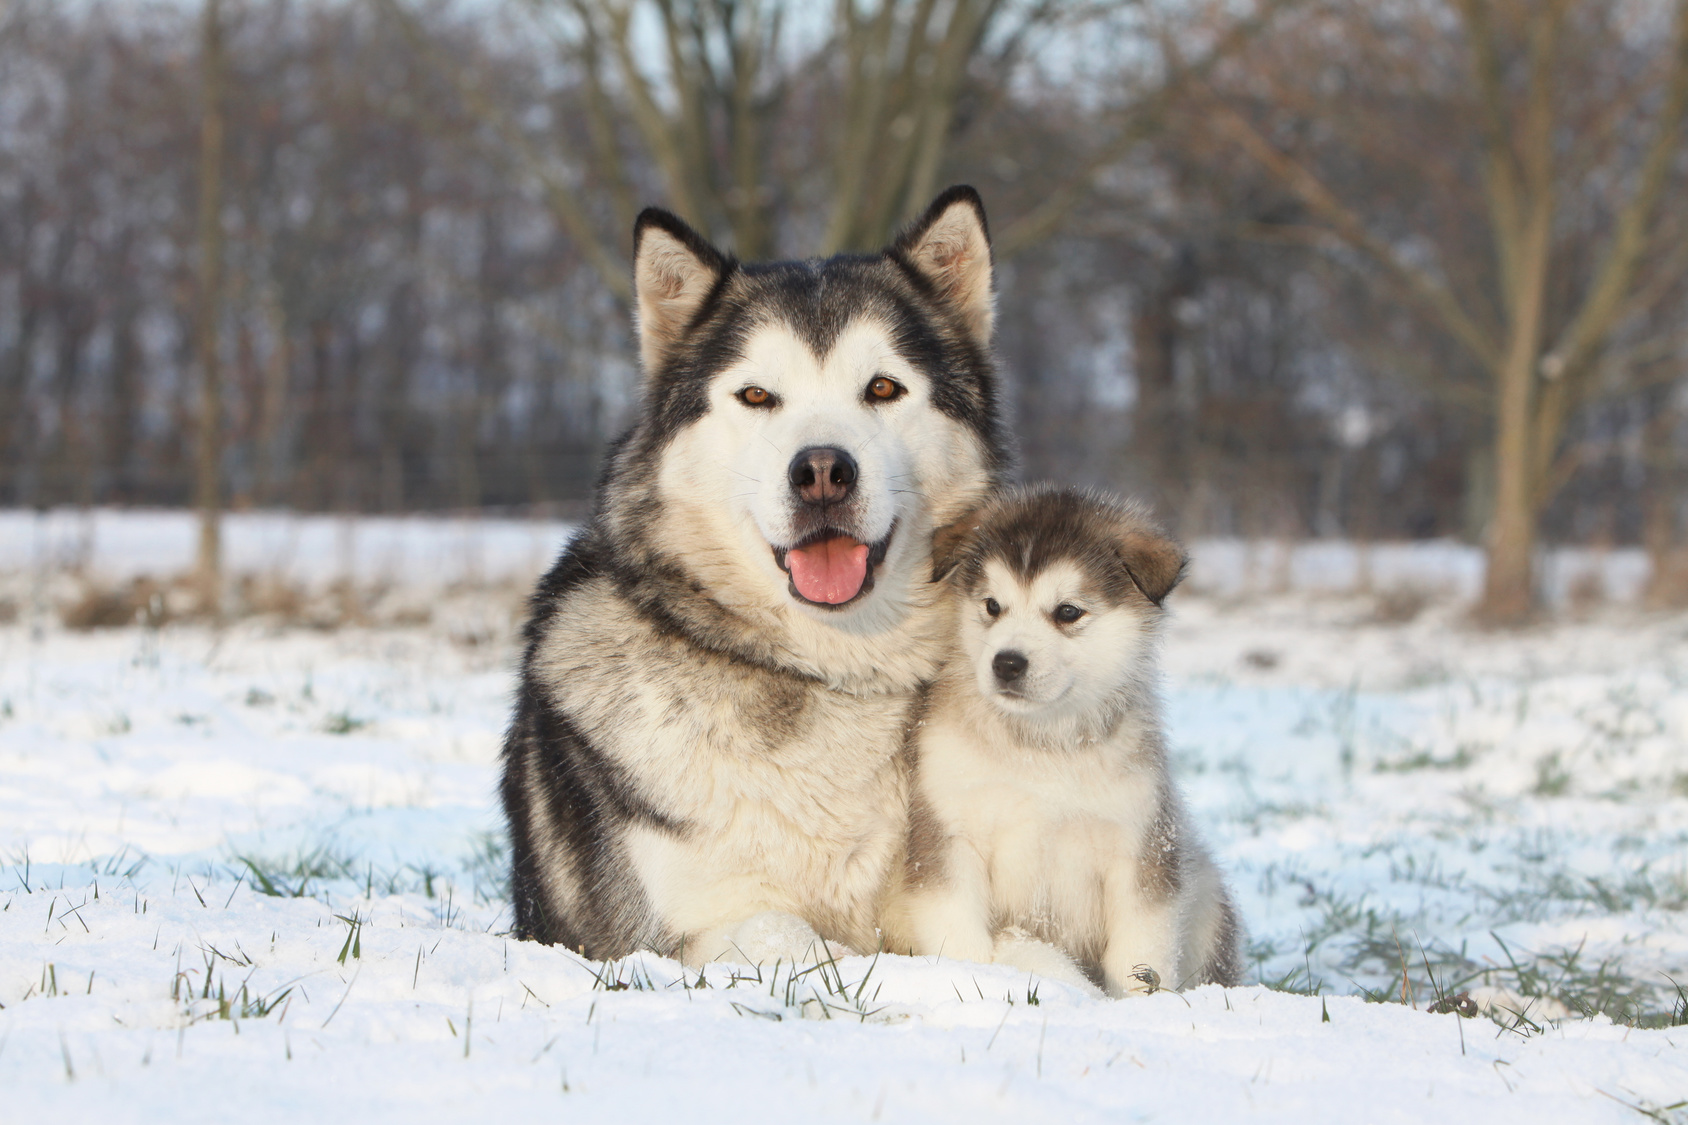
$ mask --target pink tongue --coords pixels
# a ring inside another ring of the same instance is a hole
[[[827,604],[840,604],[848,601],[859,593],[866,579],[868,546],[846,536],[838,536],[788,551],[787,564],[791,578],[799,593],[811,602]]]

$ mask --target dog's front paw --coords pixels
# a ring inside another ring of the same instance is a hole
[[[855,952],[837,942],[828,943],[801,917],[786,912],[768,911],[753,916],[736,927],[728,936],[730,951],[721,955],[719,959],[742,960],[749,964],[813,962],[851,955]]]

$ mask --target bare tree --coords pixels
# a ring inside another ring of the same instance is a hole
[[[1118,73],[1085,126],[1102,140],[1058,172],[1054,187],[996,241],[1001,256],[1050,236],[1085,198],[1088,187],[1161,122],[1161,110],[1196,77],[1233,55],[1298,0],[1261,0],[1240,18],[1222,4],[1187,5],[1176,21],[1135,0],[1069,6],[1048,0],[1016,6],[1001,0],[839,0],[819,45],[792,43],[787,29],[801,7],[790,0],[521,0],[520,6],[545,30],[579,75],[584,137],[573,140],[560,128],[543,138],[519,127],[478,82],[426,38],[419,16],[401,0],[379,0],[405,33],[453,81],[468,112],[500,137],[517,168],[537,182],[558,221],[623,302],[629,297],[623,241],[637,207],[654,193],[684,218],[754,259],[779,252],[774,216],[815,200],[823,219],[803,248],[828,253],[878,248],[943,185],[964,102],[1004,100],[1026,65],[1032,41],[1058,33],[1078,41],[1087,31],[1118,37]],[[580,184],[590,184],[607,203],[613,222],[607,234]],[[1187,61],[1177,49],[1181,35],[1208,43]]]
[[[1391,158],[1430,165],[1433,191],[1453,192],[1468,152],[1479,170],[1481,219],[1493,261],[1471,263],[1463,230],[1453,224],[1389,232],[1378,229],[1364,202],[1345,194],[1312,154],[1274,137],[1291,135],[1272,119],[1287,107],[1349,139],[1370,130],[1342,159],[1377,160],[1375,146],[1403,138],[1377,135],[1388,123],[1368,115],[1366,101],[1326,96],[1314,103],[1298,85],[1331,69],[1274,74],[1273,99],[1252,118],[1242,97],[1216,99],[1215,119],[1232,140],[1288,188],[1307,210],[1306,236],[1336,240],[1460,344],[1483,377],[1494,428],[1495,491],[1480,616],[1496,623],[1518,623],[1534,608],[1533,558],[1542,509],[1577,466],[1580,451],[1563,447],[1570,412],[1613,387],[1613,368],[1626,363],[1627,333],[1688,266],[1688,234],[1675,213],[1662,218],[1660,205],[1677,164],[1688,94],[1688,2],[1677,0],[1659,17],[1669,24],[1668,49],[1628,84],[1610,66],[1628,61],[1620,45],[1626,16],[1595,0],[1450,0],[1466,72],[1462,83],[1446,66],[1437,17],[1445,10],[1432,0],[1399,6],[1401,40],[1417,44],[1412,59],[1390,58],[1377,9],[1351,0],[1323,4],[1316,17],[1357,55],[1365,52],[1426,101],[1467,112],[1466,121],[1441,136],[1447,151],[1394,152]],[[1603,62],[1605,82],[1588,81]]]

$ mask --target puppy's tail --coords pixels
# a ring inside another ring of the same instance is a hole
[[[1193,915],[1189,920],[1189,964],[1197,967],[1179,985],[1179,989],[1207,984],[1219,984],[1228,988],[1242,984],[1246,935],[1242,921],[1218,872],[1210,869],[1211,887],[1198,897]]]

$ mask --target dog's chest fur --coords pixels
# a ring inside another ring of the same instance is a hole
[[[624,839],[627,859],[644,885],[653,917],[662,919],[668,941],[680,941],[726,922],[749,905],[801,915],[817,928],[862,949],[875,946],[874,914],[888,869],[902,848],[908,780],[901,753],[911,716],[914,690],[853,694],[803,677],[702,650],[685,638],[665,633],[622,601],[607,580],[599,579],[569,593],[534,665],[551,697],[604,759],[614,762],[626,784],[672,827],[630,826]]]

